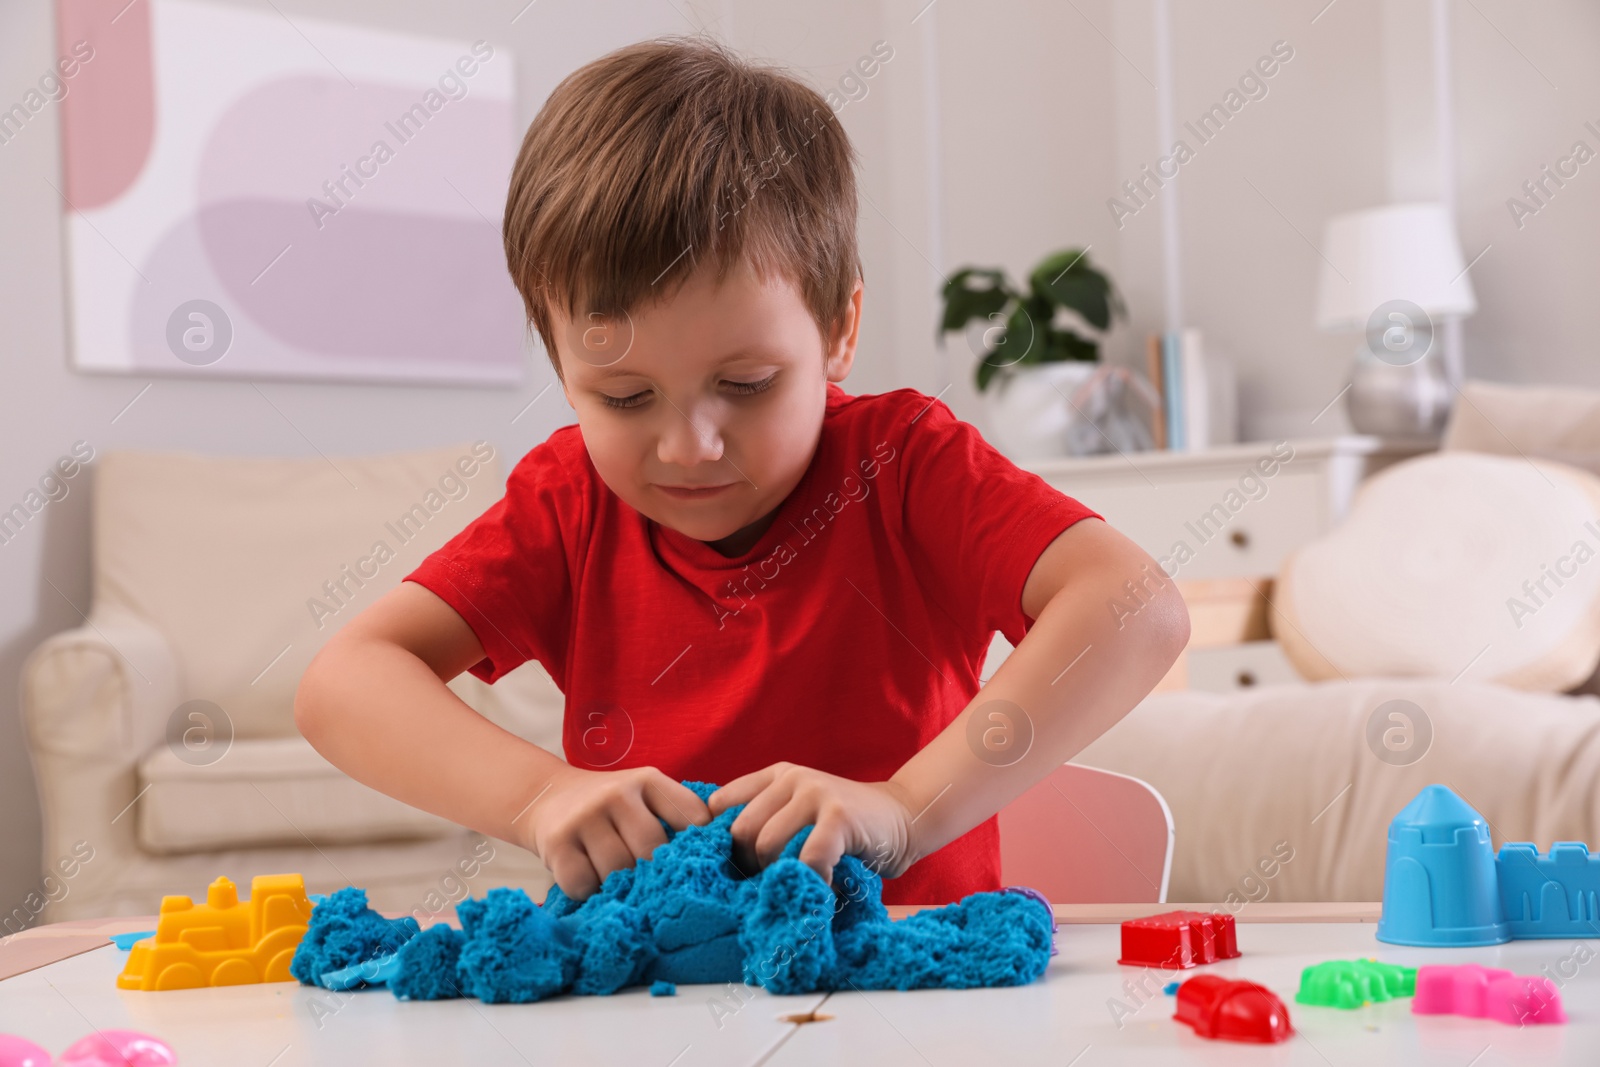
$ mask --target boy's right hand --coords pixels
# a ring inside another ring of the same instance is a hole
[[[656,846],[666,842],[667,836],[658,817],[677,831],[712,821],[711,811],[693,791],[652,766],[611,771],[593,771],[567,765],[557,770],[543,790],[514,821],[518,842],[541,858],[564,893],[575,902],[592,895],[611,871],[631,867],[637,859],[649,858]]]

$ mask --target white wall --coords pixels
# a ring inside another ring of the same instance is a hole
[[[1044,253],[1083,243],[1125,290],[1133,316],[1108,344],[1114,361],[1142,360],[1142,336],[1162,323],[1158,203],[1117,228],[1104,202],[1156,152],[1154,62],[1147,0],[1086,0],[979,5],[949,0],[887,0],[877,4],[650,0],[540,0],[516,18],[520,0],[276,0],[283,12],[494,42],[514,53],[524,124],[562,74],[629,40],[706,26],[753,54],[787,63],[825,88],[882,39],[896,55],[840,115],[863,159],[860,235],[867,274],[866,315],[853,392],[875,392],[905,384],[943,395],[961,415],[984,424],[971,384],[972,356],[956,337],[942,353],[933,344],[941,277],[962,265],[1002,265],[1019,280]],[[1326,1],[1174,0],[1175,104],[1180,123],[1211,104],[1278,38],[1291,42],[1296,56],[1166,190],[1181,196],[1187,319],[1239,365],[1245,428],[1251,436],[1334,433],[1345,426],[1340,406],[1309,423],[1342,386],[1352,344],[1310,328],[1321,225],[1330,213],[1434,193],[1430,50],[1421,0],[1340,0],[1311,23]],[[159,380],[130,407],[148,379],[81,375],[67,368],[60,229],[57,114],[51,109],[0,151],[0,503],[16,501],[79,438],[100,453],[123,446],[246,454],[370,453],[488,437],[509,463],[571,418],[557,389],[510,421],[552,379],[541,352],[529,352],[530,382],[518,391],[453,388]],[[1600,14],[1580,0],[1555,0],[1530,8],[1504,0],[1455,4],[1461,238],[1469,256],[1493,245],[1472,272],[1482,310],[1465,325],[1468,372],[1484,378],[1600,385],[1600,364],[1590,346],[1600,212],[1600,163],[1590,164],[1519,232],[1504,202],[1579,137],[1600,148],[1581,122],[1600,118]],[[45,636],[76,625],[89,601],[87,480],[79,478],[67,499],[50,505],[0,556],[0,913],[33,889],[38,861],[37,807],[15,710],[20,660]],[[56,58],[49,4],[0,4],[0,102],[18,98]],[[265,0],[218,0],[265,8]]]

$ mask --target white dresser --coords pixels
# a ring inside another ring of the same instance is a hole
[[[1168,574],[1185,583],[1211,580],[1272,578],[1291,551],[1333,527],[1345,515],[1357,485],[1369,475],[1393,463],[1436,448],[1435,440],[1409,441],[1349,435],[1336,438],[1251,442],[1192,452],[1157,451],[1019,463],[1103,515],[1108,522],[1156,558]],[[1223,690],[1298,678],[1272,640],[1209,648],[1191,648],[1185,655],[1188,686]],[[998,634],[983,673],[987,678],[1011,649]]]

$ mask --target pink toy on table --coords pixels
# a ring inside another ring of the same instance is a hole
[[[1412,1008],[1413,1014],[1451,1014],[1470,1017],[1485,1017],[1510,1025],[1529,1023],[1564,1023],[1566,1019],[1559,993],[1550,979],[1539,976],[1518,976],[1509,970],[1467,964],[1422,966],[1418,971]]]
[[[52,1060],[47,1050],[33,1042],[19,1036],[10,1034],[0,1034],[0,1067],[52,1067]]]
[[[15,1035],[0,1034],[0,1067],[169,1067],[179,1062],[169,1045],[147,1034],[129,1030],[108,1029],[95,1032],[77,1041],[62,1053],[59,1059],[53,1061],[47,1050],[33,1042]]]

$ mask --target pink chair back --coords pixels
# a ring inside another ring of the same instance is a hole
[[[1063,765],[999,812],[1003,884],[1036,888],[1054,903],[1166,903],[1174,835],[1172,815],[1163,797],[1145,781],[1103,770],[1069,763]]]

